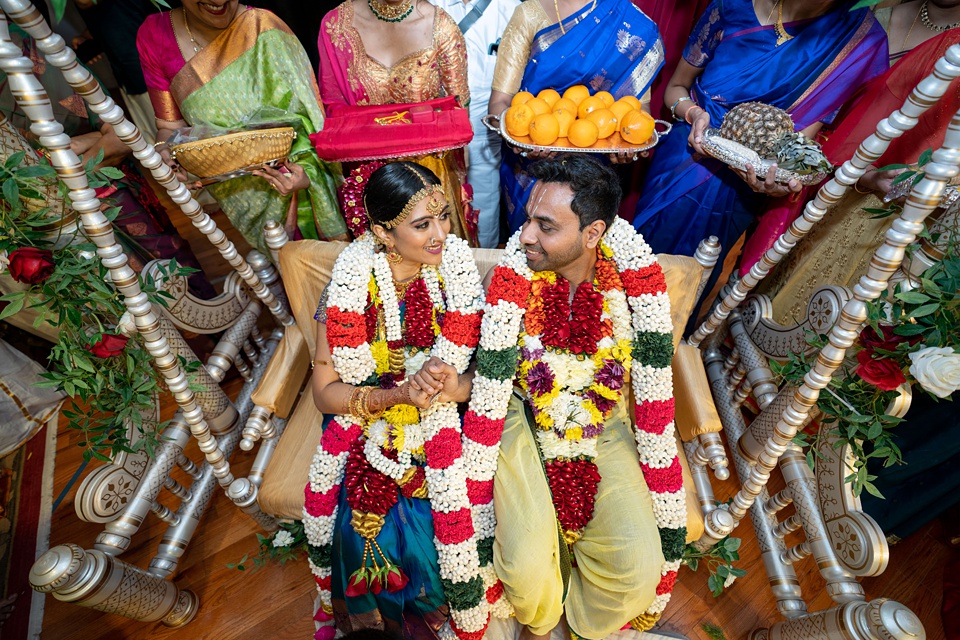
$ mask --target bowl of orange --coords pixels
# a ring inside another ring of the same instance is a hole
[[[626,96],[616,99],[607,91],[593,93],[585,85],[577,85],[560,92],[554,89],[546,89],[535,95],[528,92],[519,92],[512,99],[511,106],[498,116],[488,115],[483,118],[484,125],[499,134],[508,144],[525,152],[534,151],[597,153],[632,153],[636,157],[642,152],[653,148],[671,129],[670,123],[655,119],[643,110],[641,102],[633,96]]]

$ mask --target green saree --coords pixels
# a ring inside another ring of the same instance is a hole
[[[298,134],[291,150],[290,160],[303,167],[310,180],[310,187],[299,194],[297,213],[298,226],[304,238],[329,239],[345,233],[347,228],[337,205],[336,190],[341,172],[338,164],[322,162],[317,156],[308,136],[322,128],[324,116],[310,62],[300,43],[283,22],[266,10],[248,9],[242,13],[210,44],[188,61],[172,80],[170,91],[185,121],[193,125],[203,124],[226,128],[239,128],[264,108],[280,109],[291,119]],[[234,225],[253,246],[269,256],[261,231],[270,219],[284,224],[291,196],[280,196],[262,177],[246,176],[208,186],[208,190]]]

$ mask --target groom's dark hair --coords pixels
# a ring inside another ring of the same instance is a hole
[[[597,160],[585,154],[572,154],[538,161],[529,168],[530,175],[540,181],[551,183],[561,183],[569,185],[574,194],[571,206],[573,211],[579,218],[581,230],[596,220],[602,220],[609,229],[615,218],[621,201],[622,193],[617,174],[610,168],[602,164]]]

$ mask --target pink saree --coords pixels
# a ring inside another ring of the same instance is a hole
[[[390,66],[386,66],[366,53],[361,35],[353,23],[354,8],[351,0],[347,0],[323,18],[318,41],[320,58],[319,87],[323,105],[342,104],[353,106],[418,103],[446,96],[455,96],[461,107],[469,105],[465,43],[456,23],[441,8],[435,8],[432,45],[407,54]],[[447,200],[455,211],[452,228],[454,234],[475,244],[476,214],[470,209],[464,152],[462,148],[441,153],[404,158],[418,163],[434,172],[442,182]],[[345,164],[344,174],[354,167]]]

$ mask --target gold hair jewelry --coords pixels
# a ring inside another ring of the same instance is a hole
[[[421,200],[427,199],[426,207],[429,214],[435,217],[439,217],[443,210],[445,205],[443,198],[444,193],[441,185],[429,185],[424,177],[418,172],[407,167],[408,170],[419,178],[424,186],[412,196],[396,218],[382,224],[388,231],[401,225]]]

